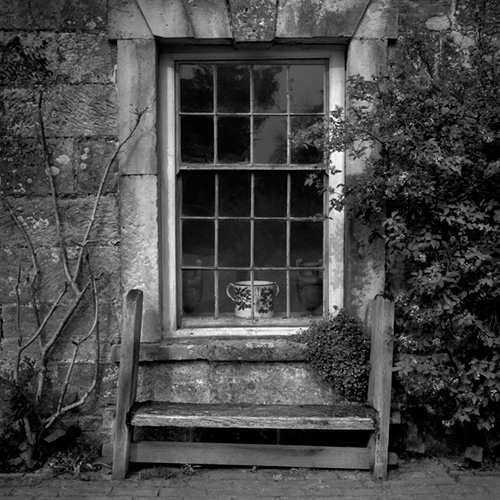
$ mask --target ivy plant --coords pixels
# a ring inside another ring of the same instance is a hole
[[[337,314],[312,322],[308,328],[300,333],[297,339],[306,345],[307,360],[316,372],[349,402],[366,403],[367,397],[369,370],[370,342],[363,330],[361,323],[342,308]]]

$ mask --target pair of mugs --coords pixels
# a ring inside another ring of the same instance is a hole
[[[233,283],[229,283],[226,288],[226,292],[228,296],[235,304],[235,316],[242,318],[269,318],[274,316],[274,299],[279,295],[279,287],[275,282],[258,280],[252,281],[240,281]],[[233,295],[229,292],[233,290]]]

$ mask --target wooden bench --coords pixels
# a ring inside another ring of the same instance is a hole
[[[142,292],[134,289],[127,294],[121,347],[113,455],[113,478],[120,479],[126,477],[129,462],[144,463],[159,463],[299,467],[353,469],[372,469],[375,478],[384,480],[387,476],[391,394],[392,360],[392,344],[391,337],[394,314],[393,304],[381,298],[374,299],[371,310],[371,364],[369,390],[369,405],[270,405],[192,404],[153,402],[137,403],[136,398],[142,310]],[[195,427],[221,429],[284,429],[350,431],[366,431],[370,436],[365,447],[359,447],[204,443],[192,442],[148,441],[132,442],[133,428],[142,426],[151,427]]]

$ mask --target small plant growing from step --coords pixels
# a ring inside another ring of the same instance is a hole
[[[325,318],[312,322],[308,328],[299,333],[298,340],[306,345],[307,360],[318,374],[327,382],[333,386],[347,401],[358,403],[366,403],[367,397],[369,373],[370,342],[360,322],[345,310],[341,309]]]

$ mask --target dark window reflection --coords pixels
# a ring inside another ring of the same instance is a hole
[[[255,242],[254,257],[255,265],[261,267],[274,267],[286,265],[286,221],[258,220],[255,223]]]
[[[180,67],[180,107],[182,112],[213,112],[213,70],[211,65],[182,64]]]
[[[182,302],[184,314],[193,314],[206,313],[213,314],[214,310],[214,276],[212,271],[204,271],[200,269],[189,269],[182,271]],[[197,264],[199,263],[203,264],[199,260]]]
[[[280,65],[256,65],[253,67],[254,87],[254,110],[257,112],[287,112],[287,95],[286,74],[285,67]]]
[[[255,217],[282,217],[286,216],[287,190],[287,172],[256,172],[255,177]]]
[[[291,158],[292,163],[305,164],[315,164],[323,161],[323,155],[320,150],[313,146],[300,146],[292,145]],[[292,118],[292,135],[300,130],[305,130],[309,127],[318,122],[318,117],[302,116]]]
[[[240,172],[221,172],[219,176],[219,210],[221,216],[246,216],[250,216],[250,206],[251,192],[250,173]]]
[[[186,216],[213,216],[215,205],[215,176],[214,172],[195,171],[190,172],[184,172],[182,179],[182,214]]]
[[[224,117],[218,119],[218,139],[217,143],[218,151],[218,161],[221,163],[227,163],[250,162],[250,119],[246,117]]]
[[[290,102],[291,112],[296,113],[321,113],[324,109],[324,93],[323,89],[324,83],[324,66],[312,65],[290,65]]]
[[[305,183],[311,172],[291,172],[291,217],[309,217],[324,213],[323,204],[323,197],[315,185],[306,185]]]
[[[242,112],[250,112],[250,68],[248,65],[228,64],[227,65],[217,65],[217,108],[219,112],[229,113]]]
[[[296,221],[291,223],[291,237],[290,241],[291,253],[291,262],[295,263],[297,259],[301,259],[305,262],[314,262],[323,259],[323,222]]]
[[[224,267],[241,267],[250,265],[250,225],[249,221],[221,220],[219,223],[219,241],[218,245],[219,251],[219,266]]]
[[[198,261],[201,261],[203,265],[214,265],[214,222],[211,220],[184,220],[182,223],[182,265],[199,265]]]
[[[254,122],[254,163],[259,164],[264,164],[268,163],[275,164],[284,164],[287,160],[287,124],[286,117],[255,117]]]
[[[181,119],[181,161],[189,163],[213,163],[214,159],[214,153],[213,149],[214,139],[213,117],[193,116],[183,116]]]

